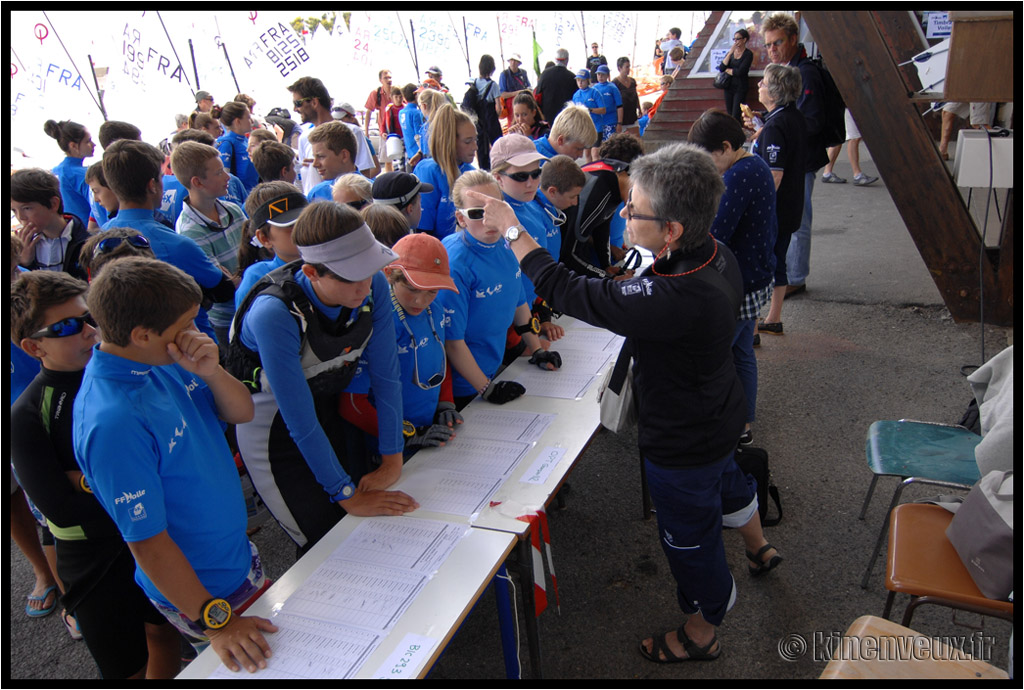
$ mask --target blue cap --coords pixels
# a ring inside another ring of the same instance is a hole
[[[610,70],[608,66],[604,64],[600,65],[596,68],[596,73],[599,73],[610,74]]]
[[[591,77],[589,70],[585,69],[582,69],[577,72],[575,79],[584,79],[589,81]]]

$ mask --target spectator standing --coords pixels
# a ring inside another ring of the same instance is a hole
[[[752,444],[751,426],[755,420],[758,383],[757,361],[753,349],[757,318],[771,296],[776,259],[774,252],[777,225],[775,184],[771,171],[763,159],[746,151],[744,147],[746,136],[739,122],[723,111],[709,110],[702,115],[689,131],[688,140],[709,152],[725,183],[725,189],[711,228],[711,234],[728,247],[736,257],[743,280],[743,299],[732,346],[734,363],[745,393],[747,415],[743,433],[738,440],[741,445]]]
[[[576,90],[575,75],[567,67],[569,56],[568,51],[560,47],[556,52],[554,65],[545,69],[540,76],[534,94],[543,114],[545,121],[553,123],[556,118]]]
[[[485,53],[481,57],[478,67],[478,77],[469,85],[476,88],[476,102],[473,111],[477,118],[478,137],[477,146],[477,164],[480,169],[486,170],[490,169],[490,158],[489,154],[491,146],[502,134],[499,112],[501,108],[500,90],[497,84],[491,78],[496,68],[493,57]]]
[[[802,79],[798,69],[785,65],[773,64],[766,66],[764,76],[759,84],[758,99],[769,109],[752,152],[762,157],[768,164],[775,182],[777,224],[775,282],[769,312],[764,321],[758,324],[758,332],[780,335],[784,332],[781,317],[783,301],[788,293],[789,277],[786,258],[792,234],[799,228],[803,216],[807,146],[807,127],[805,119],[795,104],[802,91]]]
[[[728,74],[731,78],[727,87],[724,91],[726,111],[738,121],[741,121],[741,113],[740,104],[746,102],[746,97],[748,90],[748,75],[753,59],[753,53],[746,46],[749,39],[749,33],[744,29],[738,29],[733,36],[733,47],[718,67],[719,71]]]
[[[601,94],[604,100],[605,112],[603,120],[602,141],[621,131],[623,112],[623,103],[619,89],[609,81],[611,71],[607,65],[599,65],[597,69],[597,83],[592,87]]]
[[[619,90],[622,103],[622,112],[621,127],[625,128],[634,125],[641,115],[640,104],[636,80],[630,76],[631,64],[628,57],[620,57],[617,61],[618,75],[611,81]]]
[[[529,76],[525,70],[520,69],[522,62],[521,56],[517,53],[513,53],[508,60],[508,68],[502,72],[498,84],[504,112],[507,118],[506,126],[510,126],[514,123],[513,106],[512,101],[517,93],[530,87]]]
[[[685,48],[680,39],[681,35],[681,29],[673,27],[662,40],[659,46],[665,57],[663,68],[663,74],[671,74],[681,62],[681,60],[674,60],[669,53],[675,48],[679,48],[683,50],[685,56]]]
[[[379,132],[382,138],[386,136],[389,131],[385,115],[386,108],[393,103],[391,94],[392,84],[392,76],[390,70],[384,69],[377,74],[381,85],[369,93],[365,105],[366,109],[363,124],[363,131],[366,137],[369,138],[369,130],[372,114],[376,111]]]
[[[790,296],[805,291],[807,277],[810,271],[811,238],[813,217],[812,194],[817,171],[827,164],[828,158],[822,132],[825,118],[824,85],[819,69],[808,57],[803,45],[799,41],[799,27],[793,16],[785,13],[776,13],[768,17],[762,24],[762,31],[770,62],[796,67],[800,72],[802,83],[802,93],[795,105],[804,116],[807,130],[807,146],[805,162],[805,188],[803,200],[803,214],[799,228],[793,234],[787,257],[787,271],[789,282],[786,294]]]
[[[293,107],[300,117],[302,123],[310,123],[314,126],[332,121],[331,108],[333,101],[322,81],[312,77],[303,77],[288,87],[293,100]],[[313,166],[313,158],[308,137],[311,127],[303,130],[299,137],[297,150],[300,169],[299,174],[302,190],[307,193],[323,180]]]
[[[204,113],[211,113],[214,106],[214,99],[211,93],[205,90],[200,90],[195,93],[196,106],[193,112]]]
[[[606,109],[603,96],[591,86],[589,70],[582,69],[577,72],[576,81],[578,89],[573,95],[572,99],[574,104],[586,108],[590,115],[597,134],[596,140],[585,153],[586,161],[591,163],[596,155],[595,150],[603,140],[604,116]]]
[[[597,68],[602,65],[608,65],[607,60],[604,55],[599,53],[599,45],[596,41],[591,44],[591,54],[587,59],[586,65],[591,74],[591,82],[597,82]]]
[[[877,181],[878,177],[864,174],[860,167],[859,148],[861,137],[858,129],[848,108],[844,112],[848,158],[854,175],[854,186],[867,186]],[[841,144],[828,149],[828,161],[822,175],[822,183],[846,183],[846,180],[833,172],[833,167],[842,148]]]

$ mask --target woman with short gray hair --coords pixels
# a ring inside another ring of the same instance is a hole
[[[758,334],[783,335],[781,312],[788,284],[786,257],[792,234],[800,227],[804,204],[804,180],[808,142],[807,127],[803,114],[795,107],[802,90],[802,79],[798,68],[779,64],[772,64],[765,67],[764,76],[758,86],[758,97],[768,110],[763,127],[751,151],[762,157],[771,169],[776,191],[777,236],[774,249],[776,258],[775,283],[768,314],[764,320],[758,323]]]
[[[632,357],[635,395],[638,405],[638,439],[657,516],[662,547],[676,582],[678,605],[689,618],[677,628],[648,637],[639,644],[642,656],[657,663],[716,659],[722,650],[715,632],[735,598],[735,585],[725,557],[722,526],[741,528],[757,516],[757,498],[733,459],[736,445],[744,426],[745,398],[734,366],[731,348],[743,287],[739,266],[731,251],[708,234],[725,187],[710,155],[694,145],[679,143],[630,161],[631,189],[623,211],[629,241],[658,255],[642,275],[620,281],[580,276],[558,262],[522,230],[511,207],[504,201],[477,194],[471,201],[484,208],[483,224],[503,232],[525,275],[533,281],[537,293],[569,315],[625,336],[624,352]]]

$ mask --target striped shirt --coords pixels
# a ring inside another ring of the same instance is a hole
[[[246,217],[239,206],[230,202],[217,201],[218,219],[214,223],[193,208],[186,198],[176,224],[176,232],[194,240],[208,257],[233,275],[238,269],[238,252],[242,230]],[[230,326],[234,312],[234,301],[213,303],[209,311],[210,323],[216,327],[226,328]]]

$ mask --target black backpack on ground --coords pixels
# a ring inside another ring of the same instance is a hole
[[[738,446],[735,453],[735,460],[742,471],[756,479],[760,518],[762,526],[768,527],[777,525],[781,520],[783,515],[778,488],[771,481],[771,475],[768,462],[768,453],[764,449],[751,446]],[[769,496],[775,504],[777,512],[777,517],[767,519]]]

